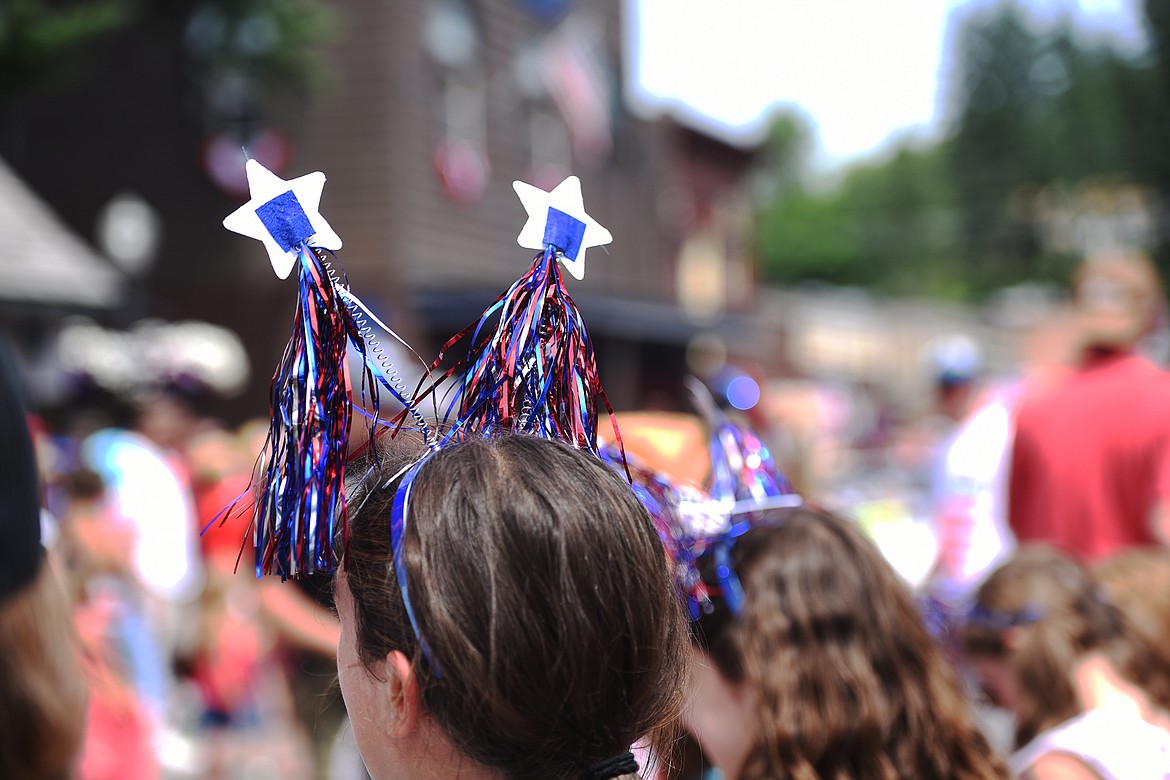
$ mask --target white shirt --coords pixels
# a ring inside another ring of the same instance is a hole
[[[1170,776],[1170,733],[1140,718],[1131,707],[1106,704],[1043,732],[1010,757],[1009,766],[1014,776],[1020,776],[1045,755],[1053,752],[1072,755],[1093,769],[1105,780],[1167,780]]]

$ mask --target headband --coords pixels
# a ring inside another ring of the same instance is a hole
[[[772,510],[801,506],[802,500],[775,462],[769,449],[750,427],[733,421],[720,409],[705,386],[692,376],[685,381],[694,405],[707,424],[712,468],[711,483],[700,517],[705,521],[696,537],[696,558],[709,554],[714,564],[718,591],[729,610],[737,616],[742,612],[744,596],[742,586],[731,562],[731,552],[737,540],[754,525],[774,522]]]
[[[1040,622],[1044,617],[1047,611],[1041,603],[1027,602],[1015,611],[997,610],[980,603],[973,604],[966,615],[966,624],[997,632],[1005,631],[1010,628],[1034,624]]]
[[[333,570],[333,540],[346,525],[345,471],[350,423],[355,409],[368,420],[369,446],[376,448],[378,433],[397,434],[408,422],[422,434],[427,446],[421,459],[390,477],[378,473],[377,456],[362,480],[373,478],[397,485],[389,524],[395,572],[410,622],[434,673],[439,674],[413,607],[402,548],[414,482],[434,453],[469,436],[520,433],[561,440],[597,456],[598,397],[613,420],[613,412],[601,386],[593,347],[580,312],[568,292],[562,269],[578,280],[584,278],[586,249],[611,242],[611,234],[585,211],[579,179],[570,176],[549,193],[519,181],[513,186],[528,216],[516,243],[537,252],[528,270],[467,327],[450,339],[429,365],[412,393],[405,388],[381,346],[380,337],[404,342],[363,304],[332,261],[342,242],[318,211],[325,176],[318,172],[285,182],[252,159],[246,162],[251,200],[223,221],[227,228],[263,242],[275,272],[283,280],[296,268],[299,294],[293,334],[273,377],[271,400],[272,421],[262,458],[261,479],[253,516],[257,574],[276,573],[283,577]],[[360,395],[368,410],[356,403],[346,356],[351,349],[362,359]],[[388,421],[380,418],[380,393],[389,393],[404,409]],[[465,350],[449,369],[439,371],[446,356],[461,347]],[[433,410],[434,423],[419,411],[425,403]],[[621,437],[612,423],[621,454]]]
[[[620,436],[598,375],[593,347],[580,313],[565,287],[562,266],[578,279],[583,279],[586,249],[611,242],[610,234],[584,211],[579,179],[570,176],[549,193],[519,181],[513,185],[529,217],[516,241],[521,247],[538,250],[528,271],[491,304],[478,319],[449,340],[429,368],[430,381],[415,394],[415,402],[428,397],[442,412],[439,428],[446,432],[422,459],[405,471],[398,485],[391,516],[391,543],[397,580],[410,621],[433,674],[441,676],[440,665],[429,650],[412,605],[404,555],[399,554],[408,522],[412,485],[432,454],[468,436],[519,433],[560,440],[599,456],[597,440],[597,401],[600,397],[610,417],[620,450]],[[444,373],[436,374],[448,351],[463,343],[467,351]]]
[[[683,512],[698,514],[695,509],[703,506],[703,498],[698,491],[675,482],[665,475],[648,468],[615,444],[603,446],[600,452],[602,460],[619,472],[627,475],[634,493],[649,515],[666,551],[676,587],[681,598],[686,602],[692,619],[698,619],[701,605],[710,603],[710,595],[700,575],[697,560],[699,546],[695,523],[683,522]]]
[[[707,388],[695,378],[686,380],[692,403],[707,426],[711,474],[705,491],[675,482],[667,475],[653,471],[631,458],[622,458],[618,447],[603,450],[602,457],[614,467],[625,466],[634,490],[655,523],[673,568],[675,581],[693,620],[714,609],[712,597],[718,595],[736,616],[742,611],[743,590],[730,558],[736,541],[754,526],[776,522],[776,511],[801,506],[802,500],[777,465],[767,447],[753,429],[733,421],[718,407]],[[704,582],[699,565],[708,558],[713,563],[715,582]]]

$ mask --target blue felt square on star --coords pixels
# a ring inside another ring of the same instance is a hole
[[[281,249],[286,252],[305,242],[314,235],[315,230],[293,191],[289,190],[274,198],[256,209],[256,214]]]
[[[549,206],[543,241],[546,246],[550,245],[555,247],[568,259],[575,260],[580,250],[586,228],[586,223],[568,214]]]

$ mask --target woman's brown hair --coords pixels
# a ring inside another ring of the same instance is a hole
[[[1127,634],[1121,615],[1098,586],[1098,582],[1086,568],[1068,556],[1047,546],[1028,546],[1022,548],[982,584],[976,598],[976,614],[998,616],[1000,620],[970,621],[964,630],[964,645],[969,654],[1009,659],[1019,686],[1015,739],[1017,747],[1025,745],[1041,732],[1078,715],[1083,708],[1072,676],[1078,661],[1091,652],[1101,652],[1123,675],[1142,688],[1165,679],[1166,671],[1147,665],[1150,657],[1139,636]],[[1017,626],[1010,647],[1005,630],[1009,622]],[[1024,614],[1024,620],[1009,619]]]
[[[1127,678],[1143,686],[1153,700],[1164,709],[1170,712],[1170,549],[1158,548],[1136,548],[1117,553],[1099,564],[1094,571],[1108,601],[1117,608],[1131,648],[1120,670]]]
[[[852,522],[807,507],[781,514],[774,524],[758,524],[736,541],[730,562],[742,585],[745,600],[738,618],[720,602],[693,625],[693,635],[727,679],[743,684],[758,695],[758,743],[747,758],[741,778],[855,778],[1005,778],[1006,773],[971,720],[966,699],[956,679],[926,629],[908,591],[869,540]]]
[[[10,780],[55,780],[71,777],[84,732],[87,697],[68,600],[52,559],[46,556],[33,582],[0,603],[0,725],[0,777]]]
[[[625,751],[642,737],[662,743],[677,728],[688,654],[685,623],[656,530],[627,483],[597,458],[558,442],[519,435],[470,439],[437,452],[421,467],[413,484],[402,550],[390,550],[389,520],[398,480],[356,493],[342,570],[355,604],[358,651],[368,668],[394,649],[412,658],[425,706],[462,753],[513,778],[581,778],[587,767]],[[423,653],[402,600],[391,558],[394,553],[405,555],[410,600],[427,652]],[[382,475],[393,475],[399,463],[382,463]]]

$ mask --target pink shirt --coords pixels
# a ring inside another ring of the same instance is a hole
[[[1018,412],[1011,464],[1008,520],[1020,543],[1034,541],[1051,543],[1091,563],[1123,548],[1158,543],[1152,529],[1152,511],[1170,490],[1170,374],[1144,358],[1128,352],[1091,357],[1080,369],[1051,389],[1024,398]]]

